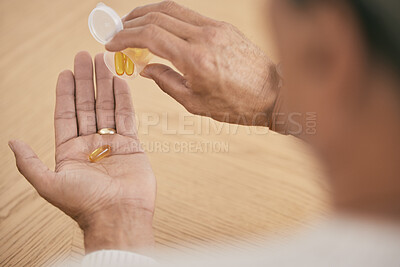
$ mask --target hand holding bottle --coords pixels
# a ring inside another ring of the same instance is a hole
[[[113,39],[106,44],[106,49],[110,51],[121,51],[127,48],[147,48],[154,54],[168,60],[177,68],[180,73],[163,64],[150,64],[141,72],[142,76],[153,79],[161,89],[182,104],[188,111],[192,113],[211,117],[219,121],[249,125],[266,125],[271,115],[278,93],[279,78],[276,72],[275,66],[259,48],[249,41],[240,31],[230,24],[213,20],[181,6],[171,1],[165,1],[144,6],[136,8],[123,18],[124,28],[115,35]]]

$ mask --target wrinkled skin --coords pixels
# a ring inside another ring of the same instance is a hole
[[[183,75],[162,64],[150,64],[142,71],[141,75],[154,80],[160,88],[179,102],[191,113],[210,117],[219,121],[248,125],[267,125],[277,94],[278,76],[274,65],[257,46],[250,42],[240,31],[230,24],[213,20],[181,6],[170,0],[137,8],[124,17],[124,29],[115,36],[105,47],[111,51],[119,51],[129,47],[149,48],[151,52],[170,61]]]

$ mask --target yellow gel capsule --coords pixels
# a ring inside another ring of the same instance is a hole
[[[105,146],[102,146],[93,151],[89,156],[89,160],[92,162],[96,162],[99,161],[104,158],[110,155],[111,151],[111,146],[107,145],[103,145]]]
[[[124,54],[121,52],[116,52],[114,56],[115,71],[118,75],[122,76],[124,73]]]
[[[134,65],[130,58],[128,57],[126,57],[125,62],[125,73],[129,76],[131,76],[134,72]]]

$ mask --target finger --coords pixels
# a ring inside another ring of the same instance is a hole
[[[147,48],[154,54],[170,61],[179,68],[183,68],[183,59],[182,55],[185,55],[188,48],[188,43],[175,35],[156,25],[151,24],[141,27],[124,29],[115,35],[113,39],[106,44],[106,49],[112,51],[120,51],[129,47],[138,48]]]
[[[194,11],[180,5],[172,1],[163,1],[161,2],[147,5],[135,8],[129,14],[124,17],[124,21],[132,20],[132,19],[143,16],[151,12],[161,12],[180,20],[189,23],[193,25],[199,26],[210,25],[216,23],[216,21],[206,17]]]
[[[124,28],[130,28],[141,27],[146,25],[153,24],[158,26],[166,30],[176,36],[186,40],[190,39],[198,35],[199,31],[199,27],[193,25],[182,21],[163,13],[159,12],[151,12],[139,17],[135,18],[131,20],[124,22]]]
[[[72,71],[67,70],[60,73],[58,79],[56,87],[56,103],[54,116],[55,130],[55,137],[56,147],[64,143],[73,138],[77,137],[77,124],[75,108],[75,84],[74,77]]]
[[[82,51],[77,54],[75,58],[74,66],[74,70],[76,91],[75,93],[76,97],[76,109],[78,121],[78,127],[79,135],[87,135],[92,134],[96,132],[95,102],[93,79],[93,70],[92,61],[91,57],[88,52]]]
[[[14,153],[16,160],[16,164],[19,171],[33,186],[37,190],[39,194],[45,198],[48,198],[52,194],[54,186],[54,182],[56,181],[54,172],[48,169],[46,165],[41,161],[30,147],[22,141],[18,141],[14,140],[9,142],[9,146]]]
[[[180,103],[185,106],[185,105],[190,97],[190,91],[187,85],[186,79],[181,75],[168,66],[161,64],[148,64],[145,68],[141,73],[141,75],[148,78],[153,79],[156,83],[162,90]]]
[[[136,137],[136,124],[133,107],[132,100],[129,87],[127,83],[123,80],[115,76],[113,80],[114,82],[115,106],[115,115],[116,127],[117,133],[126,136]]]
[[[96,88],[97,92],[96,99],[96,111],[97,125],[98,129],[107,128],[111,128],[115,129],[114,109],[115,107],[114,103],[113,80],[113,76],[104,63],[103,53],[96,55],[95,60],[96,82]]]

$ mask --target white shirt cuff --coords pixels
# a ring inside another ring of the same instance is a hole
[[[111,266],[115,267],[136,266],[156,266],[157,262],[153,259],[149,257],[138,254],[132,252],[115,250],[100,250],[87,254],[83,259],[81,266],[86,267],[100,267]]]

